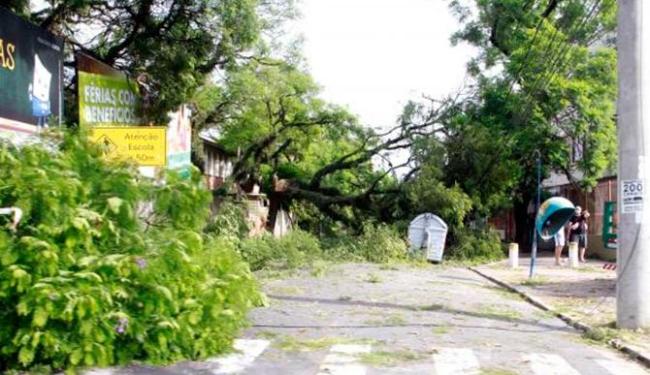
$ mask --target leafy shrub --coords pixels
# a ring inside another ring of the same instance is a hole
[[[226,200],[220,205],[217,213],[207,226],[204,231],[216,236],[225,237],[232,241],[236,242],[248,235],[250,229],[246,220],[245,210],[242,205],[230,200]]]
[[[103,366],[139,360],[160,364],[187,358],[202,358],[228,349],[235,334],[245,323],[245,312],[261,299],[247,265],[243,263],[232,243],[201,234],[208,212],[209,193],[201,187],[199,174],[195,172],[190,180],[183,180],[175,174],[166,175],[166,185],[157,186],[142,178],[127,163],[103,161],[99,150],[82,136],[68,135],[50,150],[37,146],[18,148],[0,145],[0,206],[18,206],[24,211],[24,217],[16,233],[0,228],[0,371],[46,366],[52,370],[65,369],[72,370],[79,366]]]
[[[278,239],[269,234],[265,234],[259,237],[251,238],[242,241],[240,245],[240,251],[243,257],[249,264],[252,270],[269,269],[291,269],[299,267],[309,263],[321,255],[321,248],[318,239],[310,233],[300,230],[293,230],[286,235]]]
[[[379,263],[384,263],[397,260],[405,259],[407,255],[407,244],[396,230],[391,226],[384,224],[375,224],[369,223],[364,226],[362,234],[358,236],[347,236],[332,240],[325,241],[328,245],[325,251],[327,257],[334,260],[365,261]]]
[[[406,243],[395,229],[388,225],[382,224],[374,225],[368,224],[364,226],[363,233],[358,240],[358,244],[355,249],[358,255],[362,257],[366,261],[379,263],[406,258],[407,252],[407,247]]]
[[[497,260],[503,258],[504,252],[500,239],[497,233],[489,230],[479,230],[461,229],[453,232],[450,240],[451,245],[446,251],[446,257],[458,260],[469,260],[479,262]]]

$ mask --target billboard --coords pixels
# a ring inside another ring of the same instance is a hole
[[[84,54],[77,54],[78,99],[79,109],[79,125],[83,127],[112,126],[137,126],[144,124],[139,114],[142,101],[139,92],[137,83],[122,72],[114,69],[103,63]]]
[[[62,79],[63,39],[55,36],[47,31],[25,21],[0,6],[0,135],[5,138],[15,139],[25,137],[35,133],[54,119],[60,121],[63,113]]]
[[[147,127],[141,115],[143,101],[137,82],[124,73],[86,54],[80,53],[76,55],[77,61],[79,125],[91,129],[92,138],[104,148],[107,156],[133,159],[140,167],[157,167],[147,169],[147,175],[154,176],[156,168],[168,168],[178,170],[184,175],[189,175],[191,163],[191,135],[190,110],[184,105],[177,111],[169,114],[170,120],[167,127]]]

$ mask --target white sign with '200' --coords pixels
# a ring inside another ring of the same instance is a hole
[[[621,200],[622,204],[622,213],[627,213],[640,212],[643,210],[644,196],[644,180],[638,179],[634,180],[622,180],[622,198]]]

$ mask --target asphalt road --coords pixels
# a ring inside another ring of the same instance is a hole
[[[270,307],[255,309],[251,315],[252,325],[237,342],[238,353],[202,362],[186,362],[163,369],[140,367],[118,370],[101,370],[93,374],[253,374],[274,375],[301,374],[310,375],[439,374],[513,375],[518,374],[553,375],[646,374],[645,368],[606,347],[586,341],[579,333],[564,323],[465,269],[434,266],[422,267],[401,266],[392,268],[361,264],[334,265],[317,277],[306,273],[286,278],[263,280],[264,289],[270,298]]]

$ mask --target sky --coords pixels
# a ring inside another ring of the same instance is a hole
[[[450,35],[459,28],[458,21],[450,14],[446,0],[301,0],[299,6],[303,17],[295,23],[296,31],[304,36],[303,49],[310,72],[323,89],[322,97],[331,102],[345,106],[359,117],[363,124],[375,128],[385,128],[394,125],[405,103],[410,99],[420,100],[423,94],[438,98],[452,93],[461,87],[465,79],[466,64],[475,53],[471,47],[464,45],[452,47],[449,40]]]

